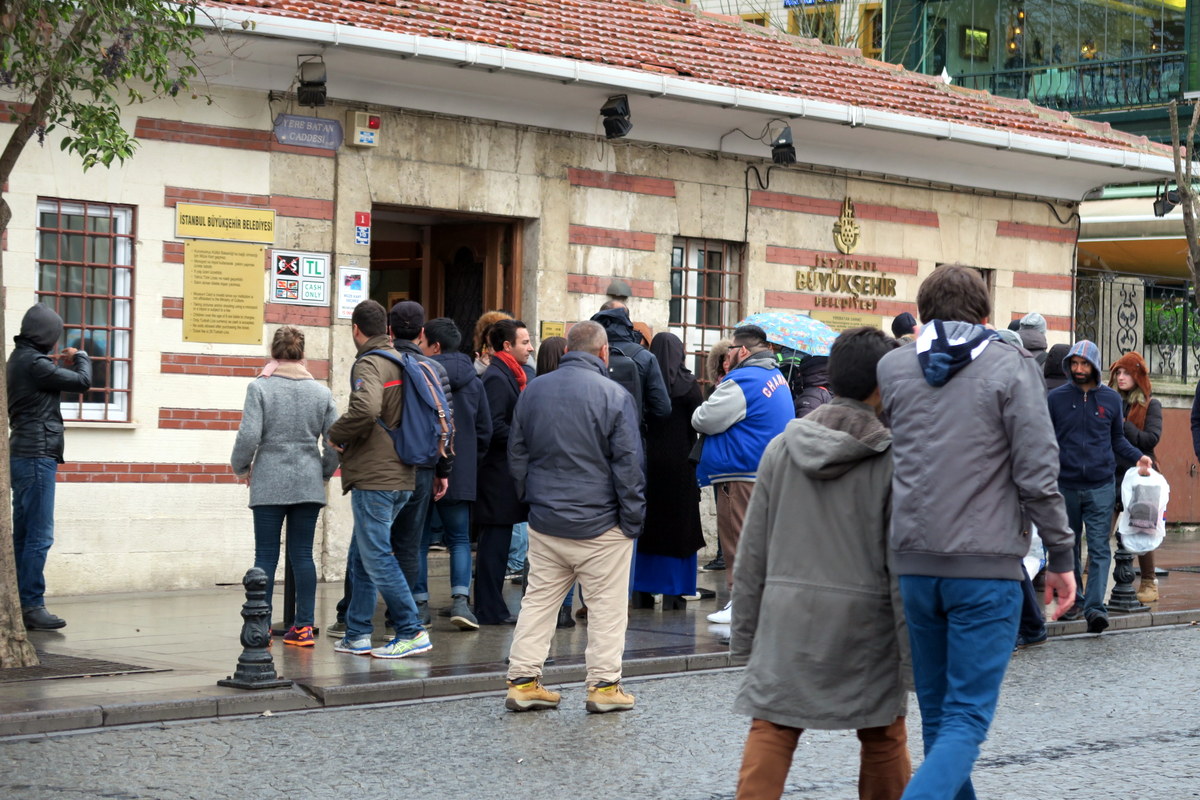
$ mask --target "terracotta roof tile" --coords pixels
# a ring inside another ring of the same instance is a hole
[[[944,85],[940,80],[861,56],[857,50],[833,47],[664,0],[361,0],[208,0],[207,5],[419,36],[459,40],[661,74],[675,75],[696,81],[897,112],[910,116],[949,120],[978,127],[1026,133],[1047,139],[1079,141],[1101,146],[1166,155],[1170,148],[1060,113],[966,88]]]

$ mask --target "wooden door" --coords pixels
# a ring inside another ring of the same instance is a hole
[[[1193,448],[1190,424],[1190,409],[1180,408],[1163,408],[1163,433],[1155,452],[1160,469],[1170,486],[1170,500],[1167,511],[1167,522],[1171,524],[1200,522],[1200,466]]]

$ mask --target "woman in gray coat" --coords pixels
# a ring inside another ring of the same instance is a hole
[[[316,580],[312,549],[317,518],[326,498],[325,485],[338,466],[337,453],[324,445],[326,433],[338,416],[330,390],[316,381],[304,366],[304,334],[292,325],[277,329],[271,347],[272,359],[247,389],[243,413],[231,459],[232,470],[250,486],[249,505],[254,516],[255,564],[272,579],[267,596],[269,604],[279,556],[282,525],[287,520],[287,549],[296,589],[294,624],[283,637],[286,644],[312,647]]]

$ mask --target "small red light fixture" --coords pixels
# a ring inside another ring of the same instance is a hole
[[[368,118],[368,128],[374,130],[380,129],[381,125],[381,117],[378,115],[370,115]]]

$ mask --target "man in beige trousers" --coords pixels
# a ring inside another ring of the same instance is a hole
[[[510,652],[505,706],[514,712],[558,707],[561,695],[542,686],[540,679],[562,600],[573,583],[578,580],[589,607],[586,711],[600,713],[631,709],[635,699],[620,686],[624,641],[628,617],[628,588],[634,540],[641,532],[644,514],[643,454],[637,414],[631,393],[607,376],[608,346],[606,333],[598,323],[588,321],[575,324],[568,333],[567,350],[557,370],[532,380],[516,405],[509,438],[509,465],[521,499],[529,504],[529,577]]]

